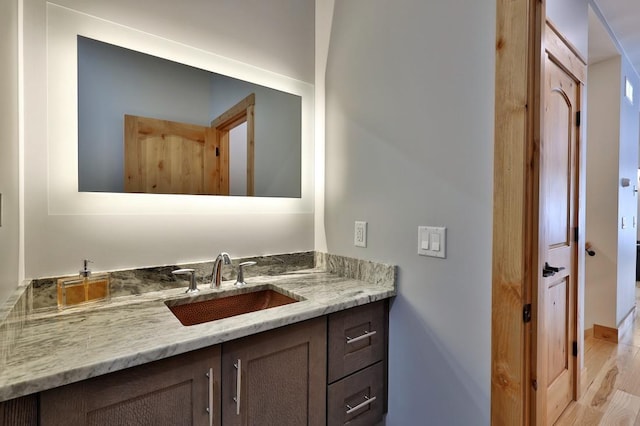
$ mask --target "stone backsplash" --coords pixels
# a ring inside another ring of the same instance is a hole
[[[183,268],[190,268],[195,270],[196,278],[199,286],[208,285],[212,279],[213,261],[208,262],[168,265],[109,272],[111,297],[130,296],[155,291],[159,291],[179,287],[187,287],[188,283],[185,275],[175,276],[172,271]],[[243,262],[253,261],[257,264],[243,268],[246,280],[253,276],[278,275],[284,272],[314,268],[314,252],[300,252],[298,253],[232,259],[232,265],[222,265],[222,281],[235,280],[237,273],[237,265]],[[54,277],[50,278],[35,279],[30,283],[33,291],[31,309],[53,308],[57,306],[57,279],[66,277]]]
[[[375,284],[394,285],[396,278],[396,267],[391,265],[377,263],[369,261],[320,252],[315,252],[315,267],[340,276]]]

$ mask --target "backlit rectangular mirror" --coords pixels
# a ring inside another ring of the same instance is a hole
[[[82,36],[77,36],[78,78],[78,190],[82,192],[109,192],[222,195],[301,198],[301,100],[299,96],[128,49]]]

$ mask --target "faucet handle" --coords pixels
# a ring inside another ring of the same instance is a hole
[[[188,269],[180,269],[172,271],[172,274],[177,275],[189,275],[189,279],[190,283],[188,289],[184,292],[187,293],[196,293],[200,290],[197,287],[197,285],[196,278],[194,269],[186,268]]]
[[[254,261],[247,261],[249,262],[244,262],[239,264],[238,266],[238,270],[237,279],[234,285],[238,287],[244,286],[247,284],[244,280],[244,274],[243,267],[255,265],[257,263]]]

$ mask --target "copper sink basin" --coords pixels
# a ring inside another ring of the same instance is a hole
[[[247,313],[258,311],[297,302],[297,300],[271,289],[233,295],[188,303],[171,305],[166,302],[167,306],[183,325],[188,326],[213,321]]]

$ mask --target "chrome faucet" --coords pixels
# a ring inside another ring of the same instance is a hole
[[[213,268],[212,275],[211,288],[219,288],[221,283],[221,262],[225,265],[231,265],[231,260],[227,252],[222,252],[216,257]]]

